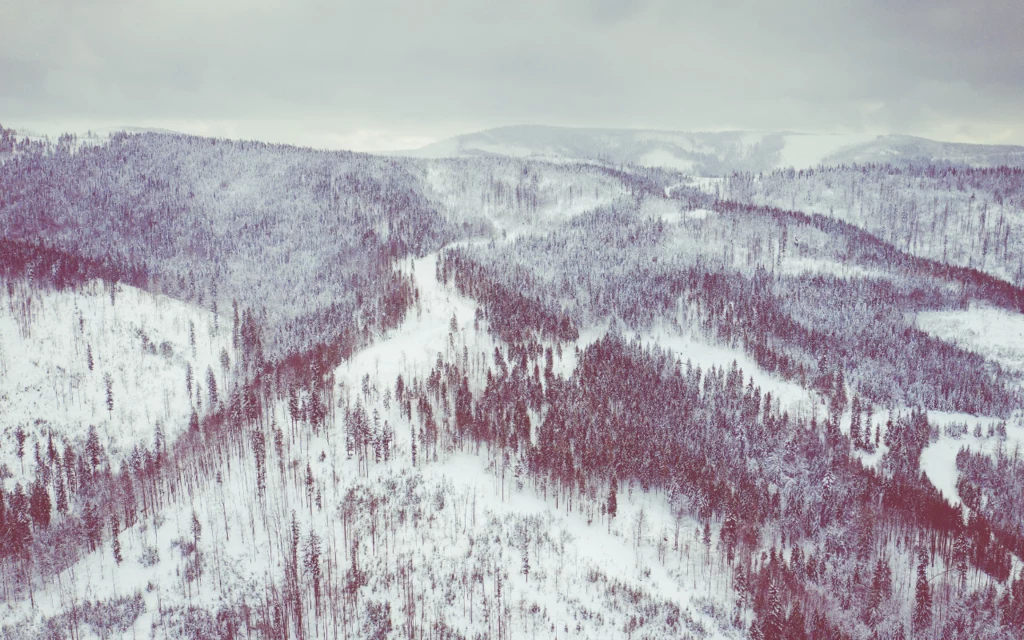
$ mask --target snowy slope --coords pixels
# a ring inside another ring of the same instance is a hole
[[[222,390],[228,385],[221,362],[222,352],[232,361],[230,328],[215,328],[214,314],[181,302],[120,284],[114,293],[108,286],[94,280],[79,291],[44,291],[13,281],[0,306],[0,462],[15,474],[8,484],[32,475],[34,443],[45,448],[50,433],[58,444],[66,437],[74,445],[84,442],[90,425],[94,425],[114,469],[135,445],[152,448],[158,424],[168,445],[187,427],[193,409],[209,403],[206,388],[207,370],[212,370]],[[24,474],[16,450],[16,431],[20,427],[25,433]],[[192,394],[190,399],[186,378],[189,365],[193,371]],[[106,380],[111,382],[112,410],[108,410]],[[194,334],[194,349],[189,337]]]
[[[728,622],[733,597],[727,577],[717,571],[718,551],[706,551],[697,538],[698,522],[674,518],[664,496],[621,487],[617,518],[602,517],[595,502],[559,503],[541,485],[517,483],[513,473],[483,453],[442,452],[438,460],[411,464],[411,423],[388,398],[399,373],[406,381],[423,380],[437,359],[467,354],[477,373],[493,364],[490,355],[497,345],[483,321],[475,324],[476,304],[435,280],[436,254],[400,266],[415,277],[420,301],[402,324],[334,370],[336,412],[356,403],[394,429],[395,441],[389,460],[361,464],[347,451],[343,418],[334,429],[313,432],[307,424],[292,424],[286,402],[275,406],[269,422],[280,426],[284,435],[280,450],[273,443],[273,427],[253,425],[255,430],[268,430],[266,494],[259,498],[251,444],[246,438],[232,452],[216,482],[209,478],[156,514],[119,534],[123,563],[115,562],[109,541],[52,581],[38,586],[33,607],[27,600],[0,604],[0,619],[39,629],[72,605],[87,600],[141,602],[120,631],[126,637],[175,637],[203,622],[188,607],[230,611],[262,608],[269,584],[285,589],[290,561],[289,526],[294,516],[303,546],[315,530],[323,543],[324,581],[343,586],[351,566],[361,567],[368,582],[360,591],[360,604],[350,611],[335,601],[333,615],[350,617],[316,621],[320,630],[334,624],[359,637],[373,634],[367,605],[390,604],[389,620],[396,632],[428,616],[467,636],[494,637],[501,624],[510,638],[550,637],[621,638],[639,609],[655,613],[636,630],[656,637],[737,638],[743,635]],[[416,599],[407,602],[395,579],[408,569]],[[83,625],[78,630],[87,638],[111,630]],[[308,465],[316,497],[307,492],[303,474]],[[203,569],[197,579],[188,579],[197,556]],[[557,368],[571,368],[571,347]],[[580,347],[601,334],[582,337]],[[201,533],[193,534],[193,513]],[[198,556],[189,544],[198,538]],[[184,386],[170,377],[165,385]],[[87,309],[102,318],[102,308]],[[308,586],[308,572],[299,577]]]
[[[882,162],[912,159],[946,160],[979,166],[1024,165],[1024,148],[1018,147],[945,143],[907,136],[858,134],[819,134],[780,132],[685,132],[617,129],[593,129],[538,126],[510,126],[457,136],[417,149],[394,154],[428,158],[480,156],[506,156],[541,159],[571,159],[604,164],[661,167],[695,175],[714,176],[727,175],[733,171],[759,172],[788,167],[799,169],[825,164]]]

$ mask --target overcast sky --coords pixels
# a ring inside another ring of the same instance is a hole
[[[123,125],[163,127],[187,132],[366,150],[414,147],[450,135],[511,123],[697,130],[745,129],[826,132],[907,133],[948,140],[1024,144],[1024,13],[1019,0],[705,1],[459,0],[0,0],[0,123],[48,131]]]

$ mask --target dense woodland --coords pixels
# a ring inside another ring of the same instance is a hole
[[[1017,167],[972,168],[953,163],[909,163],[899,167],[888,165],[845,165],[797,171],[790,169],[760,175],[738,174],[727,179],[726,191],[736,200],[820,213],[855,224],[904,251],[950,264],[978,269],[1020,286],[1024,284],[1024,252],[1021,211],[1024,200],[1024,169]]]
[[[959,638],[1011,638],[1024,636],[1024,524],[1020,499],[1024,464],[1002,444],[994,456],[965,450],[956,458],[960,504],[941,494],[921,471],[921,453],[944,434],[927,412],[953,411],[1014,419],[1022,407],[1017,374],[916,328],[914,313],[984,304],[1019,312],[1024,296],[993,256],[978,263],[932,252],[937,230],[877,234],[875,218],[802,214],[799,196],[778,204],[765,193],[831,172],[731,178],[727,199],[684,187],[672,172],[504,159],[403,160],[167,135],[117,135],[99,146],[9,144],[0,171],[0,274],[11,314],[26,300],[22,289],[73,291],[96,279],[172,295],[210,310],[230,331],[235,357],[224,361],[223,377],[187,368],[189,423],[177,439],[155,438],[112,455],[92,425],[83,439],[64,438],[57,427],[33,437],[1,412],[2,454],[13,453],[26,481],[0,476],[0,598],[32,612],[43,593],[59,592],[63,610],[0,626],[3,638],[116,636],[151,614],[152,633],[172,637],[543,637]],[[428,364],[344,377],[357,355],[454,296],[476,309],[470,317],[451,316]],[[1018,172],[868,167],[835,169],[836,176],[862,175],[859,195],[895,180],[948,182],[957,176],[1007,209],[990,237],[979,222],[983,245],[1019,222]],[[174,581],[100,600],[74,596],[85,565],[113,575],[122,566],[169,571]],[[639,336],[664,326],[749,355],[759,371],[742,371],[735,361],[707,368]],[[582,531],[624,541],[644,571],[632,578],[578,558],[584,535],[560,524],[561,513],[578,519]],[[761,387],[756,374],[796,382],[815,398],[810,411],[795,411]],[[445,474],[460,464],[480,464],[493,488],[486,499]],[[541,517],[508,507],[528,498],[546,506]],[[657,575],[691,595],[686,606],[659,586]],[[666,504],[668,520],[656,520],[637,504]],[[961,222],[972,217],[952,195],[947,205]],[[151,590],[160,594],[157,612],[146,605]],[[1001,264],[1015,255],[1004,240]]]
[[[847,384],[879,405],[899,404],[965,412],[1006,414],[1020,405],[1015,383],[981,357],[917,331],[906,315],[930,309],[956,308],[977,299],[1017,310],[1020,290],[976,272],[938,267],[902,254],[878,241],[861,244],[863,233],[824,233],[808,220],[770,210],[749,209],[722,203],[711,217],[685,220],[675,225],[643,215],[644,209],[631,203],[577,218],[570,226],[540,237],[525,237],[500,247],[474,246],[445,250],[440,277],[481,301],[485,312],[498,318],[491,324],[505,339],[515,339],[525,326],[550,339],[573,340],[578,326],[612,315],[639,329],[662,321],[695,328],[722,342],[743,347],[761,367],[828,393],[841,371]],[[835,273],[791,273],[784,265],[794,253],[801,257],[874,269],[881,275],[851,279]],[[892,271],[878,272],[888,253],[894,257]],[[732,255],[746,244],[745,257]]]

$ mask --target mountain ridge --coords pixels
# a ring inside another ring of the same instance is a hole
[[[738,172],[760,172],[789,167],[797,169],[811,168],[822,164],[944,162],[961,163],[971,166],[1024,166],[1024,147],[1012,145],[992,145],[938,141],[904,134],[825,134],[785,131],[747,131],[693,132],[650,129],[575,128],[544,125],[511,125],[450,137],[417,149],[397,151],[390,155],[428,158],[490,156],[507,156],[548,160],[581,161],[615,165],[631,164],[671,169],[698,175],[717,176]]]

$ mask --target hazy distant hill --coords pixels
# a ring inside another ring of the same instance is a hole
[[[934,142],[926,139],[900,135],[874,136],[863,134],[828,135],[781,132],[675,132],[667,131],[569,128],[544,126],[510,126],[457,136],[400,154],[421,157],[455,157],[500,155],[549,159],[581,160],[619,165],[624,164],[669,168],[700,175],[722,175],[737,171],[761,172],[784,167],[805,168],[825,164],[885,162],[900,163],[917,160],[962,162],[973,166],[1024,165],[1024,147]]]

